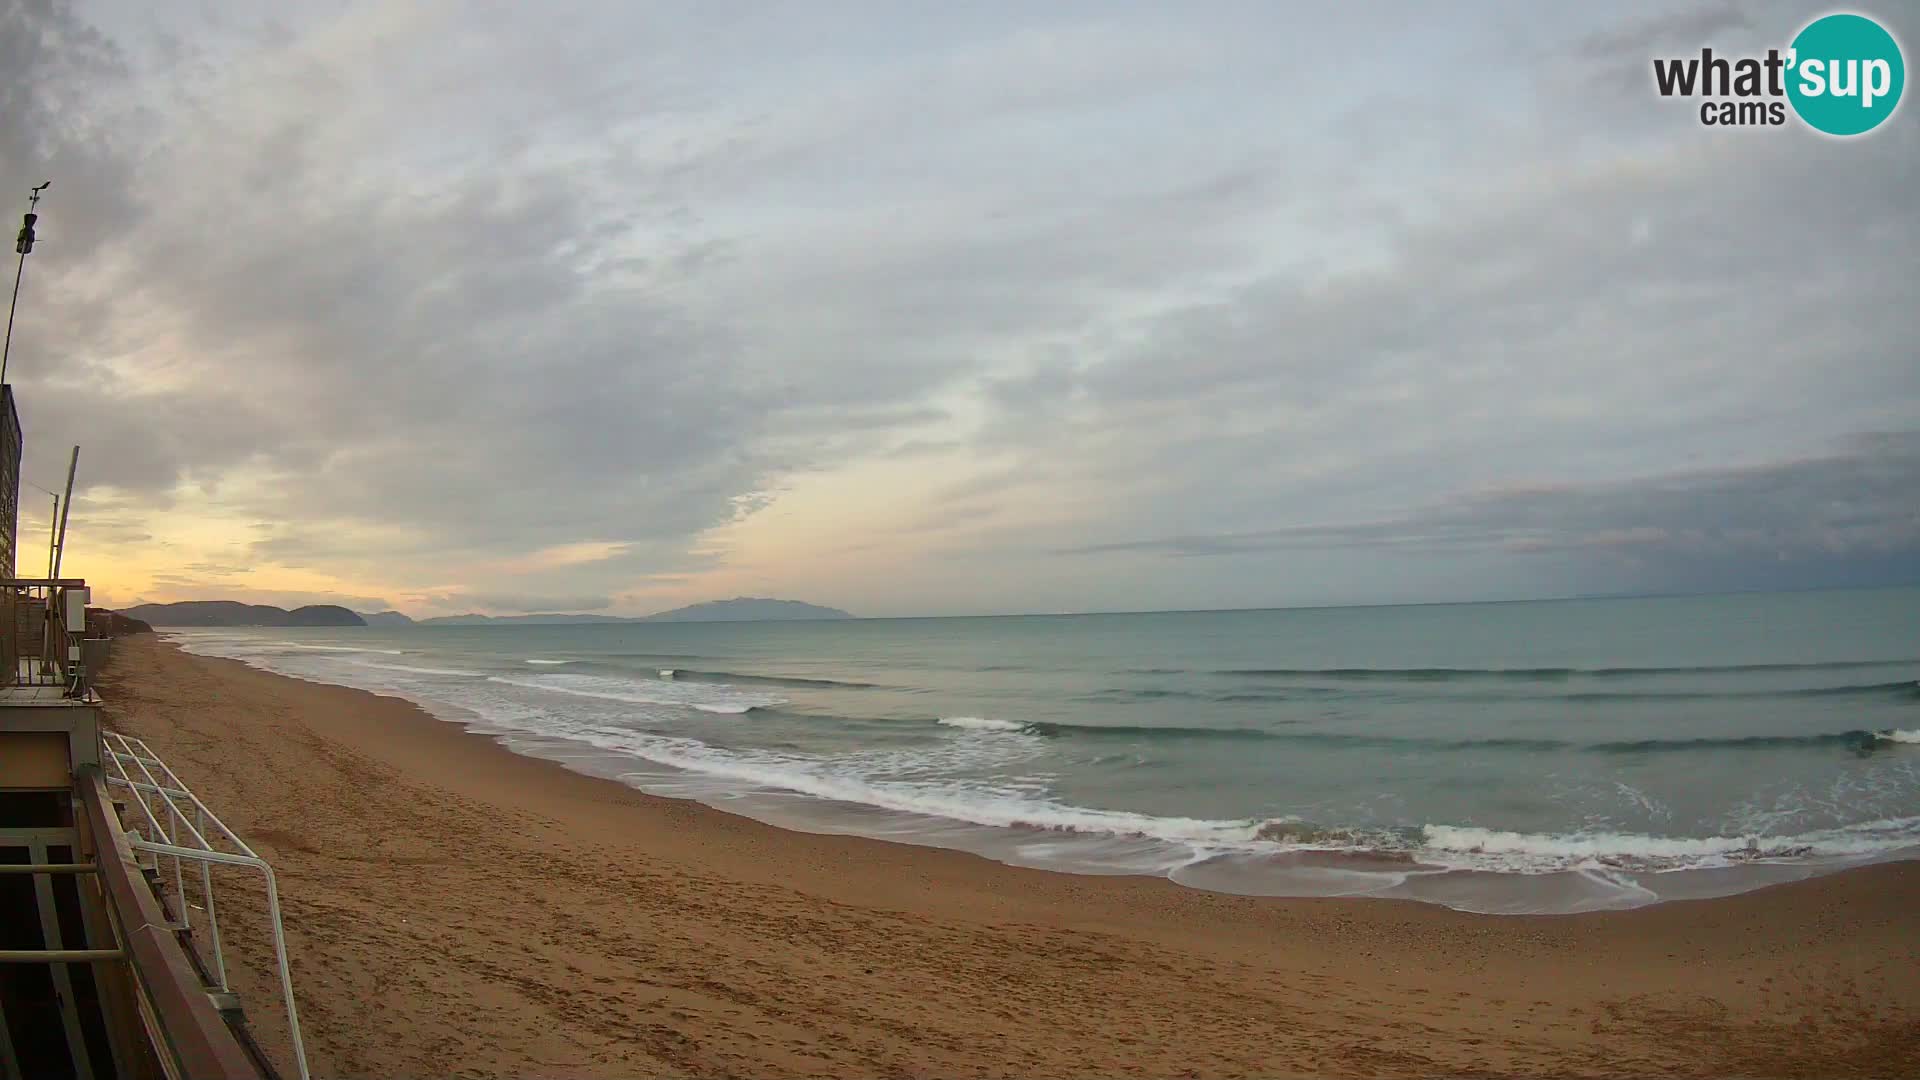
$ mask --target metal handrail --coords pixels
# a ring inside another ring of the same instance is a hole
[[[190,963],[185,944],[171,929],[158,895],[143,876],[102,769],[89,764],[75,771],[82,804],[100,867],[99,879],[119,946],[125,950],[136,999],[130,1002],[164,1073],[170,1077],[197,1077],[257,1080],[272,1073],[270,1067],[246,1048],[217,1008],[216,995],[207,992],[203,973]],[[125,1074],[130,1070],[116,1060],[116,1071]],[[133,1015],[118,1016],[118,1022],[132,1021]]]
[[[276,879],[272,867],[201,801],[142,739],[111,732],[102,732],[104,758],[110,766],[106,782],[130,790],[152,832],[152,838],[128,836],[128,845],[135,850],[174,859],[174,885],[181,921],[177,929],[190,929],[189,907],[183,887],[183,860],[193,860],[200,865],[202,900],[206,912],[219,992],[230,992],[211,880],[211,865],[237,866],[259,870],[263,875],[277,968],[292,1047],[300,1080],[309,1080],[310,1075],[299,1025]],[[207,840],[208,831],[238,851],[223,851]],[[163,826],[150,797],[166,807],[167,826]],[[127,769],[130,762],[138,770],[139,780]]]
[[[89,593],[84,579],[0,577],[0,594],[3,598],[0,634],[0,666],[9,669],[0,675],[5,685],[20,687],[60,687],[68,698],[88,696],[85,656],[82,645],[87,629],[84,617],[75,626],[69,618],[69,601],[77,595],[83,609]]]

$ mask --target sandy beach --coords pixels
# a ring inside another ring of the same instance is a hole
[[[688,802],[661,799],[514,753],[400,700],[272,675],[144,637],[122,639],[101,684],[111,725],[144,738],[279,870],[309,1056],[317,1076],[1708,1076],[1920,1076],[1920,863],[1877,866],[1719,900],[1671,903],[1623,913],[1540,917],[1477,916],[1401,901],[1260,899],[1213,894],[1146,878],[1072,876],[1012,868],[951,851],[789,832]],[[246,1001],[268,1048],[285,1048],[256,890],[242,873],[221,880],[221,911]]]

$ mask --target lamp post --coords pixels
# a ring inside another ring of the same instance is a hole
[[[4,385],[7,362],[10,357],[11,336],[26,256],[31,252],[35,242],[35,226],[38,216],[35,209],[43,191],[50,186],[50,180],[31,189],[29,207],[16,240],[16,251],[19,255],[5,335],[4,346],[0,346],[0,385]]]

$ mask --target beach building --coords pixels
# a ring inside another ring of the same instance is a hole
[[[100,698],[90,678],[111,647],[97,618],[89,633],[88,586],[81,579],[7,577],[0,581],[0,856],[0,1080],[49,1077],[190,1078],[306,1076],[271,871],[143,742],[102,731]],[[271,1063],[250,1037],[245,1009],[229,983],[215,879],[236,873],[264,878],[284,1000],[258,1004],[287,1009],[296,1061]],[[10,385],[0,389],[0,567],[15,573],[21,429]]]

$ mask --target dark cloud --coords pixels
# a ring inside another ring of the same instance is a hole
[[[1622,482],[1497,489],[1456,495],[1394,519],[1352,523],[1310,524],[1243,533],[1177,536],[1082,546],[1063,554],[1143,553],[1182,557],[1235,556],[1304,549],[1382,549],[1421,552],[1492,550],[1517,556],[1575,553],[1625,561],[1644,577],[1677,587],[1707,570],[1722,585],[1851,583],[1826,580],[1794,580],[1782,563],[1802,574],[1829,574],[1853,560],[1863,560],[1897,580],[1920,581],[1920,441],[1919,431],[1861,436],[1834,454],[1739,468],[1683,471]]]
[[[1117,538],[1108,549],[1198,554],[1318,547],[1467,549],[1505,538],[1478,514],[1433,515],[1435,497],[1450,492],[1592,485],[1634,476],[1815,454],[1858,431],[1920,425],[1920,368],[1911,361],[1919,336],[1920,222],[1901,193],[1920,161],[1912,128],[1850,148],[1846,168],[1834,172],[1830,145],[1815,139],[1704,141],[1595,168],[1528,160],[1524,170],[1481,175],[1469,190],[1434,193],[1445,211],[1397,226],[1389,256],[1343,273],[1279,272],[1226,295],[1145,319],[1098,363],[1049,363],[994,383],[989,398],[1000,406],[994,436],[1064,488],[1107,495],[1097,531]],[[1590,547],[1560,561],[1569,589],[1616,571]],[[1004,541],[1078,550],[1094,546],[1079,536],[1010,531]],[[1302,520],[1384,522],[1380,529],[1295,527]],[[1577,505],[1541,502],[1537,512],[1573,514]],[[949,494],[959,505],[978,492],[960,486]]]

